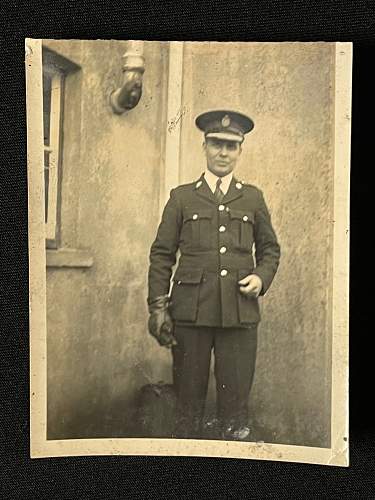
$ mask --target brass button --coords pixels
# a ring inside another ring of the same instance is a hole
[[[219,232],[225,232],[226,228],[226,227],[222,225],[222,226],[219,227]]]
[[[177,283],[177,285],[180,285],[181,283],[180,279]]]
[[[243,216],[243,221],[246,221],[244,222],[248,221],[248,216],[246,215]]]
[[[224,277],[228,274],[228,271],[225,269],[224,269],[222,270],[221,270],[220,274],[223,278]]]
[[[220,211],[224,211],[225,207],[224,205],[219,205],[218,210]]]
[[[198,215],[196,214],[194,214],[192,218],[194,219],[192,220],[197,220],[198,219]]]
[[[202,185],[202,181],[198,181],[196,184],[196,188],[198,188]]]
[[[238,189],[242,189],[242,184],[238,182],[237,184],[236,182],[236,188]]]
[[[220,249],[220,253],[222,254],[226,253],[227,249],[225,246],[222,246]]]

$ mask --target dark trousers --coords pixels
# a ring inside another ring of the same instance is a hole
[[[177,397],[176,437],[200,437],[208,384],[212,349],[215,357],[215,372],[217,400],[217,416],[223,427],[234,426],[239,427],[248,424],[248,401],[254,373],[257,347],[257,324],[250,328],[189,327],[175,325],[175,336],[178,344],[172,349],[173,359],[173,379]]]

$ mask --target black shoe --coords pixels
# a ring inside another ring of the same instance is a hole
[[[229,426],[223,431],[222,435],[223,439],[227,440],[244,441],[248,440],[249,437],[251,433],[251,429],[249,427],[245,426],[237,427],[237,428],[233,426]]]
[[[173,437],[183,439],[202,439],[202,423],[200,418],[192,418],[188,419],[184,418],[179,418],[176,423]]]
[[[221,437],[220,431],[221,431],[220,421],[216,418],[212,418],[210,419],[205,421],[203,425],[203,437],[207,439],[220,439]]]

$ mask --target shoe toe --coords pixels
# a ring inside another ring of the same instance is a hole
[[[234,432],[234,435],[235,439],[240,440],[244,440],[248,438],[250,434],[250,428],[246,427],[243,427]]]

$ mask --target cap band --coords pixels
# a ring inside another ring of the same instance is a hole
[[[242,143],[244,139],[243,135],[237,134],[239,133],[223,132],[209,132],[205,134],[206,139],[207,138],[215,138],[229,141],[233,141]]]

